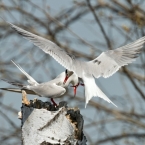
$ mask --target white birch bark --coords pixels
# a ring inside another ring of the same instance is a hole
[[[55,108],[51,103],[47,102],[43,102],[39,100],[31,101],[29,102],[26,98],[26,93],[22,92],[23,99],[22,100],[26,99],[26,105],[24,100],[23,102],[21,112],[18,113],[18,118],[21,118],[22,124],[22,144],[25,145],[49,145],[53,144],[68,145],[86,145],[87,140],[83,133],[83,118],[81,114],[80,113],[79,109],[73,108],[69,108],[66,106],[66,102],[61,102],[58,107]]]

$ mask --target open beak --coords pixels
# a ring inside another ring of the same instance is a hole
[[[69,77],[67,75],[64,80],[63,84],[65,84]]]

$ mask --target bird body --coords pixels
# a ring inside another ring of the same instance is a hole
[[[66,84],[63,83],[66,75],[65,72],[63,72],[54,79],[48,82],[40,83],[40,84],[35,80],[27,73],[22,69],[20,65],[15,63],[15,62],[12,61],[21,72],[27,77],[29,85],[23,85],[16,82],[12,82],[4,80],[5,81],[13,85],[20,87],[20,90],[16,88],[17,89],[13,88],[2,88],[3,90],[7,90],[9,91],[21,93],[21,91],[22,90],[26,90],[27,93],[28,91],[28,94],[37,94],[37,95],[49,98],[56,98],[62,96],[66,91],[66,89],[71,82],[74,86],[75,83],[79,83],[76,81],[78,81],[78,77],[73,74],[67,81]]]
[[[10,26],[21,35],[25,38],[29,40],[35,45],[37,46],[46,53],[53,57],[55,60],[63,66],[70,71],[72,71],[75,75],[83,80],[85,88],[85,92],[86,104],[88,103],[90,99],[94,96],[97,96],[116,106],[98,87],[95,82],[94,77],[97,78],[101,77],[101,76],[105,78],[109,77],[119,70],[119,68],[132,62],[133,62],[138,55],[141,51],[141,47],[142,48],[145,41],[145,37],[143,37],[129,44],[114,50],[109,50],[105,52],[102,52],[98,57],[93,60],[86,62],[80,61],[76,59],[75,58],[75,57],[69,54],[54,43],[49,40],[46,39],[31,33],[20,28],[10,23],[9,24]]]

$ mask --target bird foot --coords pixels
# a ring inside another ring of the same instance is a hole
[[[30,106],[30,102],[28,101],[26,92],[23,90],[22,91],[22,103],[28,106],[29,104]]]

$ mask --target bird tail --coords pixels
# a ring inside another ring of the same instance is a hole
[[[105,100],[109,103],[111,103],[116,107],[117,107],[106,95],[102,92],[100,88],[96,85],[96,96],[97,96]]]
[[[99,97],[103,99],[109,103],[112,103],[116,108],[117,106],[103,93],[97,85],[96,86],[95,79],[92,77],[87,77],[89,78],[86,77],[84,78],[83,79],[85,87],[85,92],[86,102],[85,109],[89,101],[93,96],[96,97],[98,96]]]
[[[30,85],[38,85],[38,83],[26,72],[24,70],[19,64],[17,64],[12,60],[11,60],[14,65],[26,76],[28,80],[27,80]]]

